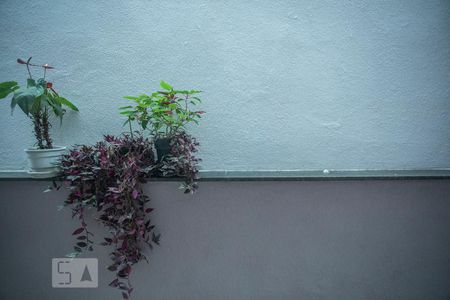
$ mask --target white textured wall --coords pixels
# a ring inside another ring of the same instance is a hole
[[[121,133],[123,121],[117,113],[117,107],[123,104],[121,97],[155,89],[159,80],[164,79],[181,88],[197,88],[205,91],[203,109],[208,112],[201,126],[192,131],[202,142],[203,169],[305,169],[328,168],[342,169],[423,168],[450,167],[450,87],[450,1],[238,1],[97,1],[52,1],[34,0],[24,1],[2,0],[0,4],[0,81],[25,79],[26,71],[15,63],[15,58],[33,55],[36,62],[47,62],[59,68],[51,74],[57,89],[80,106],[81,114],[67,117],[61,132],[54,132],[57,144],[89,143],[98,140],[104,133]],[[17,169],[26,167],[26,160],[22,150],[33,142],[30,124],[20,113],[10,118],[8,100],[0,103],[1,116],[0,169]]]

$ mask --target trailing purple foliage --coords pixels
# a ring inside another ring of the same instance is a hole
[[[93,146],[78,146],[72,149],[69,154],[64,156],[61,164],[63,180],[69,185],[70,193],[64,204],[72,206],[73,216],[79,218],[82,225],[72,233],[77,236],[74,257],[84,250],[92,250],[93,243],[92,238],[93,234],[88,230],[85,220],[86,208],[95,207],[99,214],[98,218],[101,223],[108,228],[110,235],[104,238],[102,245],[111,245],[114,249],[110,254],[112,264],[107,268],[116,273],[116,278],[109,285],[121,289],[123,297],[128,299],[133,289],[130,283],[129,276],[132,270],[132,265],[146,258],[142,252],[142,244],[152,248],[154,244],[159,244],[160,235],[154,232],[155,226],[151,224],[149,215],[153,209],[148,207],[149,197],[143,193],[141,184],[149,175],[155,165],[152,142],[141,137],[130,138],[127,134],[120,137],[105,136],[104,141],[98,143]]]
[[[199,178],[198,173],[198,164],[201,160],[194,155],[198,150],[199,144],[195,138],[182,131],[171,137],[171,149],[170,154],[164,157],[160,167],[156,170],[158,175],[165,177],[183,177],[185,181],[182,185],[185,193],[194,193],[198,187],[198,183],[195,181]]]
[[[85,220],[86,210],[91,207],[96,208],[99,221],[108,228],[110,235],[104,238],[101,245],[111,246],[115,249],[110,253],[112,264],[107,268],[116,273],[116,277],[109,285],[121,289],[123,298],[129,299],[133,289],[131,285],[129,276],[132,270],[132,266],[142,260],[148,261],[143,252],[143,244],[153,249],[153,244],[159,244],[160,234],[155,233],[155,228],[148,215],[154,210],[147,206],[150,200],[148,196],[143,193],[142,186],[150,176],[175,177],[183,177],[185,181],[182,186],[185,193],[193,193],[198,187],[197,183],[198,173],[197,167],[200,160],[193,155],[197,152],[198,143],[194,138],[185,133],[180,133],[171,138],[171,151],[160,163],[156,163],[153,142],[139,135],[132,137],[126,134],[119,137],[105,136],[104,140],[92,146],[83,145],[74,147],[61,161],[62,179],[68,186],[70,193],[64,204],[72,208],[72,215],[80,220],[81,226],[72,233],[76,238],[75,252],[69,255],[76,256],[86,250],[93,251],[93,235],[88,229]]]

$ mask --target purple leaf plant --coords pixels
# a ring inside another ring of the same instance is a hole
[[[197,179],[199,178],[198,171],[198,165],[201,159],[196,157],[195,154],[198,150],[199,144],[195,138],[184,132],[175,134],[170,140],[171,149],[170,154],[165,157],[158,168],[154,171],[158,176],[165,177],[180,177],[184,178],[184,182],[181,187],[184,191],[184,193],[194,193],[198,187]]]
[[[124,299],[130,299],[133,288],[130,281],[132,266],[142,260],[149,261],[143,253],[145,245],[151,249],[160,242],[160,234],[156,232],[150,218],[153,208],[148,206],[150,199],[143,191],[142,185],[149,178],[153,176],[166,177],[184,177],[183,187],[185,193],[193,193],[197,188],[198,171],[197,166],[200,160],[193,155],[197,152],[198,143],[194,138],[185,133],[179,133],[171,141],[171,152],[158,164],[154,155],[154,143],[141,135],[132,136],[125,134],[118,137],[108,135],[101,141],[92,146],[83,145],[75,146],[68,154],[63,156],[61,163],[61,179],[67,186],[70,192],[64,204],[72,208],[72,217],[78,218],[81,224],[72,234],[76,237],[74,252],[68,255],[75,258],[84,251],[92,251],[94,246],[93,233],[89,231],[85,220],[87,209],[94,207],[97,211],[98,221],[108,229],[109,235],[104,238],[100,245],[113,247],[110,256],[112,263],[107,269],[115,273],[116,278],[111,281],[109,285],[120,289]]]

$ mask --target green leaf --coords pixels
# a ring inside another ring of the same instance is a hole
[[[192,95],[193,94],[203,93],[201,92],[203,91],[197,90],[190,90],[189,93],[190,94]]]
[[[168,83],[162,80],[160,82],[160,86],[164,89],[168,91],[172,91],[173,89],[173,87]]]
[[[11,108],[13,111],[16,105],[17,105],[21,108],[24,113],[28,115],[32,109],[32,107],[36,98],[40,97],[44,93],[44,89],[40,86],[31,86],[27,88],[22,88],[16,91],[15,92],[11,102]]]
[[[143,120],[141,123],[142,128],[145,130],[146,129],[148,124],[148,120]]]
[[[60,125],[62,124],[62,120],[64,113],[65,115],[65,111],[62,107],[62,105],[58,100],[59,96],[57,96],[53,94],[48,93],[47,95],[43,95],[43,97],[41,98],[45,99],[49,106],[51,107],[53,112],[55,116],[59,117],[60,121]]]
[[[30,95],[28,95],[20,97],[14,101],[17,103],[23,112],[27,115],[31,112],[33,105],[35,101],[35,97],[34,97]]]
[[[30,113],[35,113],[40,111],[41,107],[41,97],[38,98],[34,101],[30,110]]]
[[[19,88],[18,83],[14,81],[8,81],[10,82],[6,82],[0,83],[0,99],[2,99],[6,97],[11,93],[15,91],[15,90]]]
[[[175,90],[177,91],[173,91],[178,94],[188,95],[189,93],[189,91],[185,90]]]
[[[138,97],[129,96],[125,96],[122,98],[130,100],[134,100],[135,101],[139,99]]]
[[[27,78],[27,85],[28,89],[30,87],[35,87],[36,85],[36,83],[34,79],[29,78],[28,80]]]
[[[44,78],[40,78],[37,80],[37,84],[42,86],[45,87],[47,86],[47,82]]]
[[[56,100],[61,104],[68,107],[73,110],[78,112],[79,110],[75,105],[65,98],[61,97],[57,97]]]
[[[62,119],[65,112],[65,111],[62,107],[60,103],[55,102],[54,105],[52,105],[54,115],[60,118],[60,124],[62,124]]]
[[[123,111],[118,113],[122,114],[120,115],[124,115],[129,116],[134,114],[136,112],[132,111]]]
[[[123,107],[119,107],[119,109],[128,109],[133,107],[131,106],[121,106]]]

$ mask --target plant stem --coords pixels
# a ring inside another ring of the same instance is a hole
[[[42,131],[41,120],[41,116],[40,112],[36,112],[38,113],[35,113],[30,117],[32,120],[34,127],[34,132],[37,143],[39,149],[43,149],[45,148],[43,142]]]
[[[32,77],[31,72],[29,67],[30,63],[32,57],[31,57],[27,60],[26,65],[27,69],[30,79],[32,79]]]
[[[134,138],[133,135],[132,127],[131,122],[130,116],[129,118],[129,122],[127,123],[129,123],[130,133],[132,140]]]
[[[51,125],[48,118],[49,117],[47,108],[46,107],[42,115],[42,119],[43,137],[46,142],[46,146],[45,148],[49,149],[53,148],[52,141],[51,137],[50,139],[49,128],[50,130]]]
[[[27,70],[29,75],[29,78],[32,79],[32,77],[29,67],[28,63],[26,66],[27,66]]]

